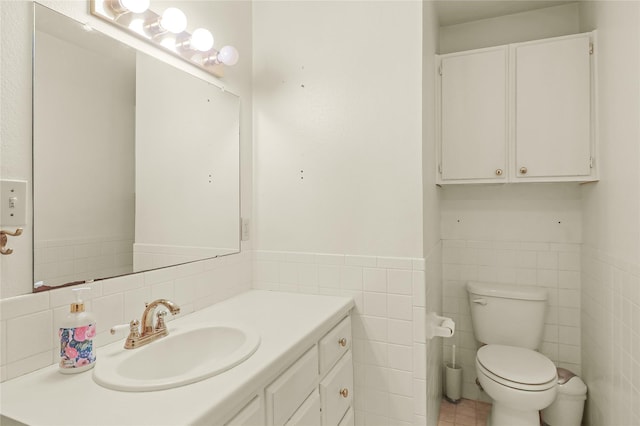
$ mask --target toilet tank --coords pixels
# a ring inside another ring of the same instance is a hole
[[[522,347],[534,350],[538,350],[542,342],[547,301],[547,289],[537,287],[469,281],[467,285],[474,335],[479,342],[486,344],[497,344]]]

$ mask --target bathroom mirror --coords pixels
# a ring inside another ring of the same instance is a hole
[[[50,9],[34,3],[35,11],[33,94],[33,159],[34,291],[67,284],[139,272],[239,252],[240,195],[239,190],[239,101],[238,97],[194,76],[151,57]]]

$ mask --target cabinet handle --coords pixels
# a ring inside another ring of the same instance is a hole
[[[347,339],[343,337],[344,338],[340,338],[338,342],[340,346],[345,347],[347,344]]]
[[[497,176],[501,176],[503,174],[503,170],[501,169],[496,169],[495,173]]]
[[[526,174],[528,171],[529,170],[525,167],[521,167],[519,171],[520,171],[521,174]]]
[[[339,393],[343,398],[347,398],[349,394],[349,392],[347,388],[342,388]]]

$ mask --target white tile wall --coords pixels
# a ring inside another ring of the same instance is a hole
[[[185,315],[250,289],[251,279],[251,252],[240,254],[96,282],[90,284],[91,292],[85,296],[86,308],[96,316],[98,334],[95,339],[98,347],[124,338],[124,334],[111,336],[108,331],[111,326],[121,324],[140,317],[144,308],[144,303],[160,297],[172,299],[181,306],[181,315]],[[69,304],[76,299],[70,287],[45,292],[26,295],[0,300],[0,381],[11,379],[57,362],[59,354],[57,331],[60,322],[68,313]]]
[[[438,420],[442,391],[443,342],[444,338],[435,338],[428,341],[424,345],[415,344],[416,359],[425,360],[415,366],[415,373],[418,378],[426,380],[426,383],[420,383],[422,390],[426,392],[426,414],[419,413],[426,416],[426,425],[438,425]],[[442,253],[442,244],[439,242],[426,259],[427,266],[426,273],[426,293],[424,298],[426,305],[425,312],[434,312],[438,314],[443,312],[443,276]],[[419,388],[416,392],[415,397],[425,400]]]
[[[124,323],[140,316],[144,302],[159,297],[173,298],[181,306],[183,315],[205,307],[250,288],[253,267],[255,288],[323,294],[339,294],[353,296],[356,303],[354,323],[355,404],[358,424],[375,425],[417,425],[436,424],[441,394],[442,340],[438,338],[426,343],[424,337],[424,309],[440,313],[442,304],[441,247],[439,242],[425,259],[371,257],[258,251],[92,283],[90,293],[85,297],[87,308],[96,315],[98,324],[97,347],[125,337],[109,335],[108,330],[112,325]],[[69,288],[0,300],[0,369],[2,382],[57,362],[57,323],[67,315],[68,305],[75,299]],[[24,340],[27,333],[38,338]]]
[[[546,288],[549,296],[543,341],[540,351],[551,359],[557,366],[566,368],[581,375],[580,270],[580,244],[531,242],[458,240],[443,240],[443,315],[453,317],[456,323],[456,335],[450,339],[445,339],[443,356],[447,360],[451,358],[452,345],[456,343],[457,357],[463,368],[463,398],[490,400],[475,384],[475,357],[477,346],[473,333],[465,283],[471,280],[539,286]]]
[[[588,425],[640,425],[640,263],[628,263],[585,245],[582,249],[582,332],[583,378],[588,387],[589,396],[585,420]]]
[[[353,340],[356,424],[369,426],[427,424],[427,394],[431,397],[429,410],[439,406],[440,386],[437,382],[427,390],[427,375],[433,371],[437,381],[441,356],[435,355],[431,360],[432,366],[427,370],[427,352],[424,335],[425,300],[433,298],[429,308],[437,309],[441,296],[437,288],[440,284],[440,243],[426,259],[263,251],[254,251],[254,288],[272,290],[352,296],[356,304],[353,316]],[[441,355],[441,347],[436,343],[430,348],[437,348]],[[437,418],[428,424],[437,424]]]

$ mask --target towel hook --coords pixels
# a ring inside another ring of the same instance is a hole
[[[13,253],[13,249],[6,247],[8,240],[8,236],[19,236],[23,233],[23,228],[17,228],[13,233],[9,231],[0,230],[0,254],[5,255],[9,255]]]

